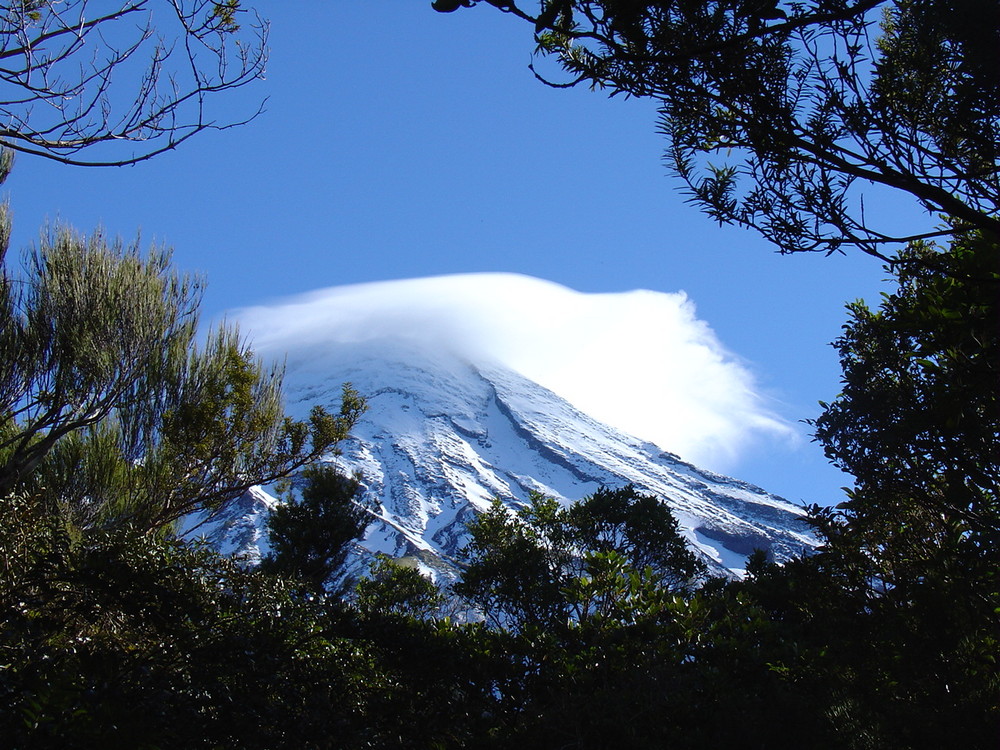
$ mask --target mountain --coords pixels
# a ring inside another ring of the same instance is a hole
[[[670,505],[690,543],[702,554],[714,574],[740,575],[747,555],[759,547],[781,561],[814,545],[800,508],[753,485],[700,469],[649,442],[639,440],[585,414],[563,398],[507,366],[480,356],[475,361],[444,346],[435,348],[390,334],[354,341],[327,341],[292,347],[287,360],[286,387],[289,412],[302,416],[316,403],[336,412],[342,383],[349,382],[368,399],[369,408],[336,460],[346,472],[359,472],[375,514],[358,551],[360,562],[374,552],[417,559],[419,566],[448,576],[467,521],[497,497],[514,506],[536,491],[567,501],[579,499],[602,486],[615,488],[630,484]],[[222,549],[254,559],[267,545],[260,528],[273,499],[262,490],[253,490],[219,517],[195,530]]]

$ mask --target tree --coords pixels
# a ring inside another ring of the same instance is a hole
[[[514,629],[528,625],[540,627],[562,626],[570,614],[562,593],[562,585],[571,574],[573,553],[562,534],[563,530],[557,518],[562,511],[554,499],[536,495],[531,498],[528,506],[512,516],[502,501],[496,499],[488,510],[475,518],[468,526],[470,540],[462,552],[466,565],[456,591],[481,611],[492,626]]]
[[[883,735],[904,738],[901,747],[954,740],[968,747],[989,745],[1000,730],[1000,680],[996,668],[996,649],[1000,639],[1000,405],[997,388],[1000,377],[1000,243],[986,234],[974,233],[956,239],[946,253],[915,242],[897,267],[898,287],[875,311],[858,301],[849,306],[851,318],[836,344],[843,368],[843,390],[815,422],[816,436],[832,462],[856,477],[846,502],[833,509],[814,509],[824,543],[817,563],[837,581],[858,612],[853,633],[868,633],[851,644],[857,656],[856,679],[878,692],[877,725]]]
[[[420,621],[432,621],[444,602],[444,596],[434,583],[416,568],[401,565],[384,555],[379,555],[372,564],[369,575],[357,582],[355,602],[357,609],[369,617],[395,617]]]
[[[494,665],[496,746],[604,748],[767,746],[798,747],[805,735],[818,747],[836,747],[823,716],[824,703],[812,700],[823,691],[788,680],[785,664],[799,658],[798,643],[742,591],[718,578],[697,589],[691,583],[704,575],[704,567],[685,546],[670,510],[656,499],[629,488],[603,489],[564,509],[553,499],[536,496],[514,515],[498,502],[472,522],[465,569],[455,589],[482,610],[490,627],[478,635],[481,650],[503,659]]]
[[[281,369],[259,363],[235,330],[221,325],[200,348],[196,345],[197,305],[202,282],[172,271],[167,250],[155,248],[143,258],[136,243],[109,242],[99,231],[88,239],[62,227],[44,234],[39,246],[27,255],[23,274],[14,275],[5,261],[0,275],[0,445],[0,497],[15,490],[39,500],[81,529],[131,524],[146,530],[166,529],[181,516],[200,509],[215,510],[256,484],[270,483],[317,460],[343,438],[364,408],[363,399],[346,387],[339,416],[316,407],[306,423],[285,418],[281,405]],[[3,238],[9,237],[9,217],[4,209],[0,221]]]
[[[448,597],[415,566],[377,554],[368,575],[358,581],[353,596],[343,611],[346,637],[363,642],[378,681],[372,681],[368,707],[369,727],[364,747],[460,748],[489,746],[500,721],[497,687],[498,674],[503,672],[506,655],[490,647],[493,643],[482,624],[455,624],[443,613]]]
[[[438,0],[433,6],[444,12],[484,2],[533,23],[539,53],[554,57],[571,77],[564,83],[536,74],[557,87],[585,84],[617,94],[650,98],[659,104],[661,132],[667,137],[667,162],[686,183],[693,202],[717,220],[755,228],[784,252],[816,250],[831,253],[851,246],[887,259],[886,249],[915,239],[977,231],[1000,235],[1000,83],[996,71],[1000,34],[1000,7],[992,0],[825,0],[789,3],[753,0],[690,1],[686,0],[542,0],[535,16],[508,0]],[[930,214],[948,216],[943,227],[912,235],[881,227],[871,208],[881,194],[871,186],[904,192]]]
[[[716,219],[757,228],[782,251],[859,249],[887,260],[900,285],[876,310],[856,302],[837,346],[843,367],[843,391],[814,424],[829,459],[856,477],[845,504],[812,512],[823,545],[817,553],[780,566],[755,557],[743,582],[712,581],[681,600],[631,595],[657,617],[638,620],[649,628],[636,638],[631,627],[584,619],[574,628],[537,627],[512,640],[512,660],[523,665],[521,744],[584,747],[589,740],[575,728],[600,721],[619,699],[630,708],[597,745],[800,746],[804,735],[818,748],[992,747],[1000,730],[1000,684],[996,658],[1000,634],[998,463],[1000,436],[998,300],[1000,296],[1000,79],[996,74],[1000,41],[1000,6],[990,0],[842,0],[818,2],[543,0],[535,16],[506,0],[435,0],[441,12],[485,2],[533,24],[540,54],[551,56],[570,74],[564,84],[538,74],[550,85],[589,84],[618,95],[651,97],[659,104],[669,163],[687,184],[692,200]],[[865,210],[862,190],[878,198],[886,189],[904,192],[943,224],[932,232],[894,232]],[[528,557],[528,588],[494,587],[492,605],[548,593],[529,577],[544,568]],[[509,534],[493,578],[516,580],[518,546],[526,535]],[[592,579],[616,566],[606,554]],[[564,597],[581,600],[574,585],[558,587]]]
[[[207,108],[209,98],[246,85],[263,76],[266,59],[267,24],[236,0],[124,0],[98,5],[90,0],[17,0],[0,7],[0,146],[69,164],[102,166],[132,164],[169,150],[205,129],[223,129],[239,123],[216,123]],[[122,153],[121,143],[137,144],[137,150]]]
[[[379,679],[358,643],[328,633],[329,617],[319,601],[297,595],[295,583],[248,569],[208,548],[169,537],[152,537],[127,527],[95,531],[75,541],[62,522],[26,496],[8,495],[2,499],[4,513],[0,521],[0,657],[5,677],[0,683],[0,732],[9,748],[163,747],[318,748],[361,747],[368,718],[364,712],[367,691],[375,691]]]
[[[957,239],[946,253],[915,242],[897,265],[898,289],[874,311],[860,301],[848,306],[851,316],[836,344],[843,370],[842,391],[814,422],[817,437],[830,461],[856,478],[845,502],[834,509],[814,509],[829,548],[864,570],[863,578],[888,600],[907,601],[913,589],[940,578],[939,583],[970,582],[968,595],[985,608],[1000,596],[1000,584],[992,571],[1000,560],[1000,399],[995,385],[1000,377],[1000,333],[996,325],[1000,302],[1000,244],[986,235],[972,234]]]
[[[17,747],[338,747],[363,745],[364,724],[358,720],[371,667],[358,645],[334,634],[322,600],[301,595],[300,584],[244,567],[199,544],[176,538],[174,521],[187,513],[220,509],[251,486],[286,477],[332,451],[364,409],[363,399],[346,386],[339,415],[316,408],[305,423],[284,417],[281,405],[281,369],[264,367],[235,330],[222,326],[197,345],[197,309],[202,282],[173,271],[167,250],[156,247],[143,256],[138,246],[58,228],[43,234],[39,246],[26,253],[20,273],[8,263],[9,213],[0,207],[0,499],[0,683],[0,735]],[[0,151],[6,172],[10,152]]]
[[[602,489],[565,509],[554,499],[536,494],[513,516],[499,499],[469,525],[470,541],[463,551],[465,565],[455,591],[481,610],[492,625],[516,631],[534,629],[563,631],[568,623],[588,621],[630,622],[644,606],[644,599],[656,592],[684,592],[705,573],[705,566],[687,547],[670,509],[655,497],[644,495],[629,486],[618,490]]]
[[[575,546],[599,554],[616,552],[637,570],[651,569],[659,585],[675,591],[683,590],[705,575],[705,565],[692,553],[680,531],[679,524],[667,505],[654,496],[639,493],[632,485],[617,489],[600,488],[582,501],[568,506],[567,523],[573,529],[572,536]]]
[[[839,516],[849,519],[855,531],[870,523],[886,527],[875,535],[883,539],[898,536],[903,518],[910,524],[907,555],[920,557],[946,539],[995,556],[1000,549],[1000,403],[996,386],[1000,373],[1000,333],[997,329],[1000,300],[1000,242],[975,233],[956,240],[946,254],[916,242],[897,266],[898,291],[886,295],[877,311],[858,301],[848,306],[851,317],[836,345],[843,369],[842,392],[814,423],[817,437],[830,461],[857,479]],[[895,567],[887,558],[879,564],[888,583],[899,583],[890,571]],[[880,546],[878,554],[890,554],[890,550]],[[913,512],[920,507],[922,521]]]
[[[816,553],[782,566],[755,561],[749,580],[729,585],[722,613],[763,612],[775,645],[764,657],[808,701],[805,707],[834,747],[922,748],[954,743],[966,747],[991,747],[1000,729],[1000,679],[995,663],[1000,634],[1000,582],[998,578],[1000,411],[996,385],[1000,376],[1000,330],[996,325],[1000,295],[1000,246],[985,234],[970,233],[954,239],[944,252],[917,241],[891,270],[899,285],[875,310],[860,302],[849,304],[850,318],[836,344],[843,369],[843,390],[814,423],[817,438],[831,461],[856,477],[845,502],[834,508],[811,508],[822,544]],[[756,649],[752,641],[737,644],[737,659]]]
[[[354,541],[362,535],[370,519],[368,508],[361,504],[362,487],[357,478],[346,476],[331,464],[317,464],[304,469],[295,481],[302,486],[297,495],[293,486],[281,498],[282,502],[272,509],[267,519],[268,543],[272,552],[261,561],[262,570],[305,582],[313,591],[322,591],[332,584],[336,593],[343,593],[351,581],[344,580],[343,565]]]

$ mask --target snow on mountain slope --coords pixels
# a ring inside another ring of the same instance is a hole
[[[383,552],[395,557],[415,555],[433,568],[446,569],[462,543],[466,521],[497,497],[515,506],[536,491],[567,501],[579,499],[602,486],[619,487],[629,484],[657,496],[672,508],[691,544],[701,552],[715,573],[739,573],[753,548],[766,549],[781,560],[813,545],[799,508],[754,486],[693,467],[676,456],[591,418],[554,393],[505,366],[481,359],[475,364],[444,349],[434,350],[390,335],[356,342],[327,342],[292,349],[288,355],[286,385],[289,412],[303,417],[314,403],[337,411],[342,382],[351,382],[368,400],[369,408],[336,460],[347,472],[359,471],[376,513],[363,541],[363,553]],[[204,527],[218,546],[255,558],[260,544],[259,525],[271,499],[260,492]]]

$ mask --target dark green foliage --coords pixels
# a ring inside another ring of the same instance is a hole
[[[19,275],[5,264],[0,280],[0,701],[0,738],[10,747],[496,748],[995,748],[1000,737],[1000,319],[998,6],[993,0],[862,0],[852,3],[542,1],[534,17],[507,0],[482,0],[533,23],[539,46],[581,82],[658,100],[670,162],[711,217],[756,227],[785,251],[857,248],[881,256],[891,244],[916,239],[891,267],[900,285],[876,310],[857,302],[837,346],[844,369],[843,390],[814,424],[829,458],[856,478],[844,505],[812,512],[823,546],[817,554],[780,566],[755,553],[744,581],[707,580],[665,505],[630,488],[603,490],[567,508],[539,495],[514,515],[498,502],[472,524],[465,568],[454,589],[484,614],[486,622],[451,621],[454,602],[412,567],[380,559],[347,603],[330,594],[347,545],[364,524],[355,482],[324,467],[306,471],[303,488],[272,519],[273,556],[254,571],[171,537],[171,521],[190,510],[219,508],[245,488],[301,469],[344,436],[364,405],[348,388],[339,416],[316,411],[306,423],[283,419],[278,398],[280,372],[264,370],[232,331],[220,330],[200,351],[192,346],[199,284],[170,270],[167,254],[58,230],[46,235]],[[884,233],[856,198],[867,183],[902,191],[942,218],[941,230],[913,239]],[[238,3],[195,4],[222,33],[235,31]],[[50,2],[30,2],[10,17],[25,28],[49,19]],[[438,1],[443,12],[478,3]],[[949,235],[945,249],[918,241]],[[0,220],[0,251],[11,228]]]
[[[480,745],[493,733],[502,717],[495,685],[504,668],[504,655],[491,650],[491,640],[482,625],[457,626],[441,613],[448,597],[408,562],[397,562],[380,555],[373,563],[370,576],[358,582],[352,604],[345,614],[345,634],[362,642],[371,661],[372,689],[368,694],[369,724],[365,731],[365,747],[436,748],[460,748]]]
[[[472,601],[493,624],[519,629],[528,626],[543,628],[564,628],[567,622],[606,616],[630,619],[631,596],[648,587],[681,592],[704,574],[704,565],[688,550],[670,510],[656,498],[640,494],[631,486],[618,490],[602,489],[564,510],[555,500],[537,494],[513,517],[499,500],[469,526],[470,541],[464,552],[467,563],[456,592]]]
[[[18,276],[5,264],[0,272],[0,617],[0,733],[5,747],[205,747],[288,748],[361,746],[364,651],[331,631],[331,618],[321,599],[300,595],[299,584],[243,568],[212,551],[172,538],[173,522],[188,511],[217,510],[255,484],[276,480],[332,451],[365,406],[348,387],[338,416],[315,408],[307,422],[295,422],[281,414],[281,371],[262,367],[233,329],[219,328],[200,349],[194,343],[199,284],[173,272],[164,250],[143,257],[136,248],[60,229],[45,236]],[[0,255],[5,255],[10,223],[0,215]]]
[[[850,689],[866,686],[858,702],[882,735],[901,738],[901,746],[949,742],[975,747],[1000,734],[1000,679],[996,660],[1000,643],[1000,447],[1000,251],[997,241],[977,234],[957,239],[946,254],[916,244],[898,268],[899,288],[874,312],[860,302],[850,306],[852,318],[837,345],[844,371],[843,391],[816,422],[817,435],[831,459],[857,477],[846,502],[834,509],[817,510],[818,526],[827,544],[815,563],[841,584],[841,600],[853,602],[858,639],[847,639],[857,661]]]
[[[467,563],[455,592],[468,599],[482,611],[488,622],[496,626],[530,624],[541,627],[562,625],[568,617],[568,603],[563,599],[561,587],[574,561],[566,539],[561,538],[563,529],[554,519],[563,512],[554,499],[535,496],[529,505],[513,518],[502,501],[495,500],[488,511],[477,517],[469,526],[470,541],[464,551]]]
[[[357,583],[355,594],[355,602],[358,609],[370,616],[397,616],[424,621],[432,620],[444,601],[444,596],[434,583],[413,566],[399,564],[384,556],[379,556],[371,567],[370,575]]]
[[[629,510],[643,507],[606,491],[567,510],[541,497],[513,517],[498,504],[471,526],[470,564],[457,588],[482,607],[495,629],[485,635],[508,658],[506,675],[497,685],[504,709],[497,736],[512,745],[535,747],[798,747],[845,748],[993,747],[1000,732],[1000,591],[997,569],[1000,343],[1000,249],[989,235],[969,234],[955,240],[946,253],[916,242],[892,269],[900,284],[876,312],[857,302],[837,346],[844,367],[844,390],[815,423],[829,458],[857,477],[846,502],[837,508],[812,510],[823,544],[819,553],[779,567],[758,553],[748,563],[747,581],[709,581],[697,592],[633,565],[628,555],[645,565],[666,564],[644,555],[666,549],[676,524],[646,515],[647,524],[630,520]]]
[[[682,590],[705,573],[705,567],[692,553],[680,533],[678,523],[667,505],[654,496],[641,494],[632,485],[619,489],[601,488],[591,495],[569,507],[567,518],[574,544],[583,549],[597,553],[618,552],[636,571],[650,568],[658,579],[658,584],[673,590]]]
[[[498,674],[497,692],[505,713],[497,735],[506,743],[536,747],[652,747],[677,735],[678,709],[667,724],[660,722],[664,709],[676,703],[678,687],[686,682],[693,645],[685,633],[692,606],[686,595],[704,568],[685,546],[671,512],[661,502],[627,487],[620,490],[604,489],[564,509],[555,500],[536,495],[514,516],[499,501],[470,525],[470,541],[465,551],[467,563],[455,591],[479,607],[493,627],[481,637],[504,658],[506,669]]]
[[[360,502],[362,489],[357,479],[345,476],[331,464],[317,464],[306,468],[296,482],[300,487],[298,496],[292,489],[281,497],[282,502],[272,510],[267,520],[268,542],[272,552],[260,562],[262,570],[302,581],[313,591],[322,591],[330,585],[342,591],[350,582],[337,580],[352,543],[363,534],[369,520],[369,512]]]
[[[944,254],[918,243],[900,260],[898,292],[887,296],[877,312],[858,302],[848,306],[852,317],[837,345],[843,369],[843,391],[816,422],[816,435],[831,461],[858,478],[844,509],[856,532],[865,524],[890,524],[871,531],[881,538],[891,537],[903,547],[898,552],[912,557],[930,553],[941,544],[959,544],[996,556],[1000,539],[1000,398],[997,385],[1000,368],[1000,243],[978,235],[967,235]],[[884,575],[897,582],[891,570],[903,562],[886,561]]]
[[[1000,343],[997,244],[981,236],[970,235],[957,240],[946,253],[916,243],[893,271],[899,278],[898,291],[886,295],[877,311],[859,302],[848,306],[852,316],[836,345],[844,368],[843,391],[816,422],[817,435],[831,459],[857,477],[846,502],[834,509],[812,509],[823,544],[817,555],[779,567],[757,559],[751,580],[726,587],[739,598],[728,607],[730,613],[761,612],[776,639],[768,659],[805,700],[797,715],[814,717],[816,729],[830,738],[830,746],[852,748],[993,747],[1000,732],[1000,596],[997,583],[997,458],[1000,454],[997,388],[1000,377]],[[749,643],[736,641],[744,656]]]
[[[829,459],[856,477],[845,504],[812,512],[823,546],[818,554],[779,567],[755,555],[746,582],[709,581],[700,591],[670,598],[639,586],[629,589],[615,553],[577,554],[553,518],[532,510],[517,524],[492,510],[483,527],[498,535],[495,551],[474,534],[470,592],[496,622],[512,628],[504,647],[523,672],[507,688],[525,710],[512,711],[507,729],[517,744],[551,747],[679,747],[994,748],[1000,738],[1000,312],[1000,6],[992,0],[877,0],[790,3],[558,0],[529,3],[471,0],[434,5],[443,12],[482,2],[532,23],[540,54],[553,56],[576,83],[657,101],[670,164],[687,184],[694,202],[715,219],[757,228],[784,252],[856,248],[889,260],[887,249],[906,245],[890,266],[900,285],[876,310],[857,302],[837,346],[844,370],[843,391],[814,424]],[[906,237],[880,228],[874,201],[860,198],[887,189],[901,191],[942,222],[937,229]],[[595,581],[603,592],[628,591],[636,621],[581,617],[572,607]],[[949,237],[945,249],[925,243],[933,237]],[[632,642],[636,626],[650,628]]]
[[[322,611],[281,581],[243,570],[209,550],[124,529],[90,534],[76,542],[38,504],[24,498],[8,497],[0,537],[5,563],[0,591],[0,659],[5,669],[0,686],[0,732],[7,747],[250,747],[338,747],[337,735],[353,724],[363,662],[357,649],[346,641],[332,640],[322,632]]]

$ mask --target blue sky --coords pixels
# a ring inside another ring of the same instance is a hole
[[[609,98],[588,90],[551,90],[537,83],[527,68],[532,48],[530,28],[486,6],[441,16],[423,2],[387,0],[378,3],[257,2],[256,6],[272,22],[267,80],[213,103],[218,120],[239,119],[267,96],[266,112],[248,126],[195,138],[176,151],[131,168],[81,169],[21,156],[6,187],[15,216],[14,247],[29,244],[46,221],[64,221],[85,232],[101,224],[108,232],[171,244],[179,268],[205,273],[210,283],[203,310],[208,318],[322,287],[443,274],[506,271],[536,276],[584,292],[685,291],[722,343],[753,372],[770,409],[792,423],[817,415],[816,401],[836,396],[840,371],[830,343],[845,320],[844,303],[860,297],[876,301],[885,274],[877,261],[864,257],[780,256],[750,231],[719,227],[688,204],[661,160],[663,141],[655,131],[655,112],[649,102]],[[728,470],[794,501],[834,503],[847,479],[828,466],[804,428],[797,448],[784,441],[757,444]],[[626,352],[595,351],[593,356],[627,356]],[[879,209],[904,215],[901,208],[887,203]]]

